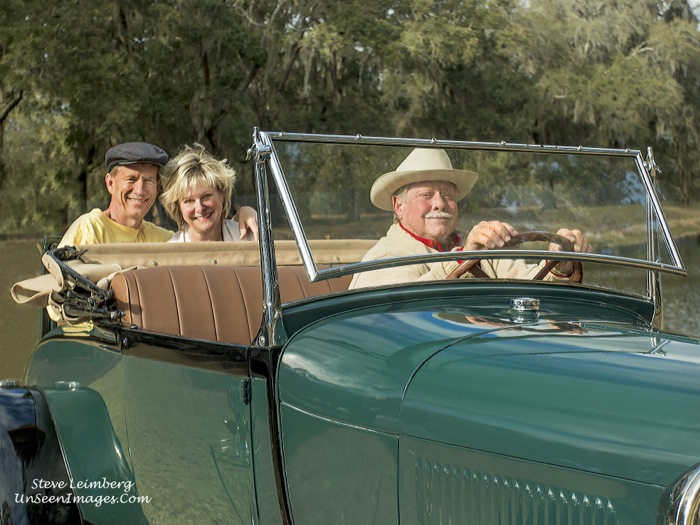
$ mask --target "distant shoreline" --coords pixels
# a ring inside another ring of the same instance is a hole
[[[0,241],[27,241],[31,240],[36,241],[42,241],[45,235],[38,233],[0,233]]]
[[[693,205],[685,205],[667,201],[662,207],[666,218],[674,237],[678,241],[695,236],[700,237],[700,211]],[[647,240],[644,226],[640,224],[640,228],[636,228],[632,231],[626,231],[624,234],[613,229],[605,229],[601,223],[600,233],[602,238],[595,240],[603,245],[617,246],[634,245]],[[24,242],[31,241],[41,243],[47,235],[56,237],[62,235],[62,232],[53,232],[49,234],[37,232],[16,232],[14,233],[0,233],[0,242]],[[336,238],[344,238],[346,227],[339,226],[335,228],[325,222],[321,228],[314,228],[312,223],[307,231],[307,235],[317,238],[328,238],[328,234]],[[384,235],[386,224],[384,224],[385,218],[379,219],[368,219],[361,221],[364,226],[366,234],[374,232],[376,239]],[[549,220],[542,223],[542,228],[552,224],[558,224],[563,221],[563,217],[549,217]],[[279,239],[286,238],[284,231],[278,231],[275,236]],[[468,218],[477,221],[481,219],[477,216]]]

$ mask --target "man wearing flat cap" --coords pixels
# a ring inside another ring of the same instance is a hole
[[[97,208],[81,216],[73,222],[60,241],[59,246],[72,246],[85,244],[142,242],[166,242],[172,237],[173,232],[143,220],[154,203],[159,191],[159,169],[168,162],[168,154],[157,146],[143,142],[128,142],[111,147],[105,154],[105,166],[107,170],[105,177],[106,187],[111,196],[108,208],[104,211]],[[246,226],[252,228],[257,234],[257,220],[255,211],[245,206],[246,210],[240,220],[242,235],[247,234]]]
[[[499,221],[485,221],[474,226],[468,235],[456,230],[458,221],[458,204],[471,190],[477,179],[477,174],[471,171],[454,169],[446,152],[440,149],[418,148],[413,150],[396,169],[377,178],[370,191],[370,200],[379,209],[395,212],[394,222],[385,235],[366,254],[363,261],[457,250],[474,250],[500,248],[519,233],[510,225]],[[350,288],[378,286],[424,280],[444,280],[457,269],[460,261],[442,261],[389,268],[354,274]],[[534,277],[545,263],[533,264],[523,260],[496,259],[481,261],[480,267],[467,277],[476,275],[503,278],[528,279]],[[562,261],[546,276],[545,280],[571,280],[574,272],[571,261]],[[576,251],[590,251],[590,246],[580,231],[561,228],[557,233],[573,241]],[[553,243],[549,250],[559,250],[559,246]]]

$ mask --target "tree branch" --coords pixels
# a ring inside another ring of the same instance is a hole
[[[16,96],[14,100],[10,101],[10,102],[0,114],[0,126],[6,120],[11,112],[20,102],[23,96],[23,90],[20,90],[18,95]]]

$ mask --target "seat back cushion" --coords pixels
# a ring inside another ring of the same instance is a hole
[[[229,266],[157,266],[126,271],[116,274],[111,283],[117,306],[125,314],[121,322],[126,326],[135,325],[145,330],[200,339],[237,344],[250,344],[261,326],[263,308],[260,266],[233,267]],[[285,303],[334,292],[347,290],[351,276],[310,283],[303,266],[278,266],[281,301]]]

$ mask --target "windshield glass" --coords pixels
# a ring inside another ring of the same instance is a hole
[[[610,265],[618,264],[643,268],[651,263],[666,271],[682,270],[682,263],[673,253],[675,246],[670,236],[663,236],[663,229],[668,229],[656,199],[647,189],[653,187],[640,153],[627,150],[592,150],[584,148],[517,147],[494,144],[416,142],[386,139],[390,144],[372,143],[374,139],[355,139],[346,136],[334,143],[333,137],[301,136],[302,141],[289,134],[270,134],[273,156],[271,166],[282,174],[293,204],[285,213],[284,192],[272,186],[274,239],[295,239],[295,220],[301,225],[298,242],[317,240],[368,240],[360,246],[369,246],[386,236],[394,221],[390,194],[373,203],[370,197],[372,191],[392,191],[392,184],[381,186],[378,180],[383,174],[402,172],[400,182],[421,180],[420,176],[405,178],[403,172],[420,166],[402,165],[416,148],[445,151],[453,170],[478,174],[466,195],[456,194],[456,245],[463,244],[473,227],[483,221],[502,221],[519,232],[556,232],[563,228],[581,231],[591,245],[590,254],[575,254],[588,268],[586,283],[592,285],[597,278],[605,287]],[[527,262],[536,263],[552,254],[548,240],[543,242],[528,242],[502,250],[479,251],[475,256],[495,259],[513,257],[512,250],[526,251]],[[314,251],[312,242],[310,250],[315,265],[322,271],[335,262]],[[430,257],[460,259],[472,258],[441,253],[439,245]],[[644,272],[640,272],[639,286],[646,287]],[[438,180],[437,172],[424,177]],[[286,220],[284,214],[289,213],[297,219]],[[658,244],[650,241],[655,236],[660,233]],[[392,264],[382,258],[380,264]],[[361,269],[353,264],[353,272]]]

